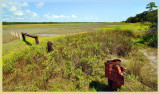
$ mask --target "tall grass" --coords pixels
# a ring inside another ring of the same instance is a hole
[[[126,68],[125,72],[129,75],[131,75],[138,78],[135,79],[140,82],[137,83],[140,83],[141,81],[141,89],[142,87],[143,89],[140,90],[143,91],[153,91],[158,89],[157,82],[158,81],[157,70],[156,70],[151,66],[150,61],[142,54],[144,53],[141,53],[136,50],[135,50],[130,54],[129,59],[127,62],[122,63],[125,68],[126,66]],[[143,87],[144,85],[150,88],[145,88],[144,90],[144,87]]]

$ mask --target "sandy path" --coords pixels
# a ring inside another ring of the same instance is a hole
[[[138,50],[145,55],[151,62],[150,63],[153,68],[157,70],[158,68],[158,57],[156,52],[150,52],[144,49],[143,50],[141,49],[142,50]]]

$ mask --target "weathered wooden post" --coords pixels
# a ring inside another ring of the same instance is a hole
[[[23,33],[21,33],[22,35],[23,41],[26,41],[25,36],[29,36],[30,37],[35,38],[36,45],[37,44],[39,44],[38,36],[33,35],[21,32]]]
[[[25,37],[25,33],[22,32],[21,34],[22,34],[23,41],[26,41]]]
[[[18,38],[18,34],[16,32],[16,38]]]
[[[35,37],[36,44],[40,44],[39,43],[38,37]]]
[[[117,91],[118,88],[121,88],[122,85],[124,85],[124,77],[122,73],[125,69],[121,66],[121,60],[117,59],[113,59],[115,60],[106,60],[108,61],[103,63],[105,63],[105,75],[108,79],[109,90],[112,91]]]
[[[19,33],[19,37],[21,40],[21,35]]]
[[[13,32],[13,36],[15,36],[15,32]]]
[[[47,42],[48,52],[50,52],[54,50],[53,45],[54,44],[50,41]]]

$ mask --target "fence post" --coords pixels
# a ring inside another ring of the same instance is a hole
[[[16,38],[18,38],[18,34],[16,32]]]
[[[19,35],[20,40],[21,39],[21,35]]]
[[[15,32],[13,32],[13,36],[15,36]]]
[[[50,41],[48,41],[47,44],[48,48],[48,52],[50,52],[54,50],[53,47],[53,43]]]
[[[26,41],[25,36],[22,32],[22,35],[23,41]]]
[[[21,32],[23,40],[24,41],[26,41],[25,36],[29,36],[30,37],[35,38],[36,45],[37,44],[39,44],[38,36],[33,35]]]
[[[40,44],[39,43],[38,37],[35,38],[36,44]]]

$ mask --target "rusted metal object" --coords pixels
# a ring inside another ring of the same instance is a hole
[[[50,52],[54,50],[53,45],[54,44],[50,41],[47,42],[48,52]]]
[[[109,89],[111,91],[117,91],[117,89],[121,87],[123,84],[124,86],[124,77],[122,72],[125,70],[121,65],[121,60],[117,59],[113,59],[115,60],[107,60],[107,62],[105,62],[105,77],[109,78],[108,79]]]
[[[36,45],[37,44],[39,44],[38,36],[33,35],[22,32],[21,32],[23,40],[24,41],[26,41],[25,36],[29,36],[30,37],[35,38]]]

